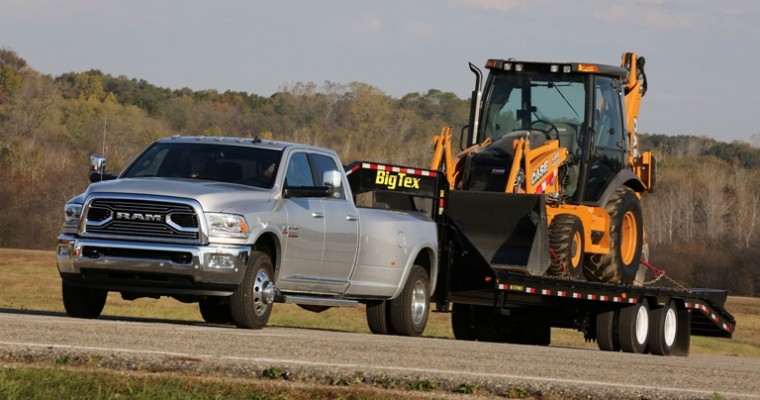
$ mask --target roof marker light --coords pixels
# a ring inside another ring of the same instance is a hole
[[[551,65],[550,68],[550,72],[555,73],[559,72],[559,66],[557,65]]]

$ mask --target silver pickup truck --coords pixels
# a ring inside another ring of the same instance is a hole
[[[241,328],[263,328],[268,320],[275,302],[294,303],[314,312],[335,306],[367,305],[367,319],[371,332],[414,336],[424,331],[437,276],[437,235],[435,223],[424,213],[357,207],[340,160],[333,151],[307,145],[251,139],[177,136],[156,141],[140,154],[119,176],[94,171],[87,191],[66,202],[64,222],[57,246],[57,265],[62,281],[63,302],[68,316],[94,319],[102,313],[108,292],[119,292],[124,299],[169,296],[183,302],[198,302],[204,320],[214,323],[232,323]],[[95,159],[97,165],[104,165],[105,159]]]

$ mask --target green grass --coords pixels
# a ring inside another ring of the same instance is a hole
[[[60,281],[55,264],[55,252],[8,249],[0,249],[0,287],[4,289],[0,295],[0,308],[64,312],[60,296]],[[700,337],[692,337],[691,353],[696,353],[760,357],[760,298],[728,297],[727,308],[737,319],[737,327],[732,340]],[[275,304],[269,326],[302,327],[368,333],[363,306],[355,308],[333,308],[318,314],[310,312],[290,304]],[[122,300],[118,294],[110,293],[103,316],[166,319],[196,321],[202,321],[197,304],[184,304],[170,298],[152,299],[140,299],[133,301]],[[595,343],[586,343],[581,333],[571,330],[554,328],[552,332],[552,346],[597,348]],[[432,312],[424,336],[442,338],[453,338],[450,323],[450,314]]]

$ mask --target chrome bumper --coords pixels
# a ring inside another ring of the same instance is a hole
[[[72,235],[63,234],[58,237],[57,256],[57,267],[62,276],[82,275],[83,270],[110,271],[116,273],[136,273],[177,276],[191,278],[192,285],[202,287],[203,284],[218,285],[239,285],[245,275],[247,262],[250,256],[251,248],[246,246],[222,245],[224,246],[177,245],[158,243],[139,243],[123,241],[78,238]],[[133,286],[139,286],[139,281],[135,281]]]

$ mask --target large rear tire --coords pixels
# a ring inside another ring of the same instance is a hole
[[[675,349],[679,332],[678,331],[678,314],[674,305],[671,301],[667,305],[652,310],[649,332],[649,349],[652,354],[667,356],[673,354]]]
[[[62,297],[65,310],[68,315],[75,318],[92,319],[97,318],[101,313],[106,302],[108,292],[104,290],[98,289],[84,288],[68,285],[64,282],[62,285]]]
[[[267,325],[273,306],[265,297],[265,289],[270,285],[273,274],[273,268],[271,260],[268,254],[260,251],[254,251],[251,255],[243,281],[236,291],[233,294],[230,299],[232,320],[237,327],[251,329],[260,329]]]
[[[647,348],[649,333],[649,312],[646,301],[622,308],[619,314],[618,330],[620,346],[624,352],[635,353],[643,353]]]
[[[639,267],[641,257],[643,238],[643,221],[640,201],[633,190],[624,186],[617,189],[606,204],[605,209],[610,217],[610,252],[606,254],[593,254],[586,257],[584,265],[584,274],[588,280],[608,283],[623,284],[632,284]]]
[[[616,312],[613,310],[598,313],[596,319],[596,338],[599,349],[603,351],[612,351],[616,352],[620,350],[620,345],[616,329]]]
[[[475,325],[473,319],[473,315],[472,306],[468,304],[454,303],[452,307],[452,312],[451,321],[452,329],[455,339],[462,340],[472,341],[476,340],[476,334]]]
[[[430,297],[430,287],[428,274],[426,270],[418,265],[414,265],[411,270],[405,286],[399,296],[395,299],[389,301],[388,307],[389,307],[391,327],[393,334],[404,336],[419,336],[425,329],[429,313]]]
[[[387,308],[387,300],[374,300],[372,301],[368,301],[366,305],[366,316],[369,329],[374,334],[389,334],[389,328]]]
[[[576,279],[580,278],[583,270],[583,264],[585,247],[583,225],[581,220],[576,216],[569,214],[559,214],[553,218],[549,228],[549,246],[553,253],[547,275],[554,276],[567,276]]]

